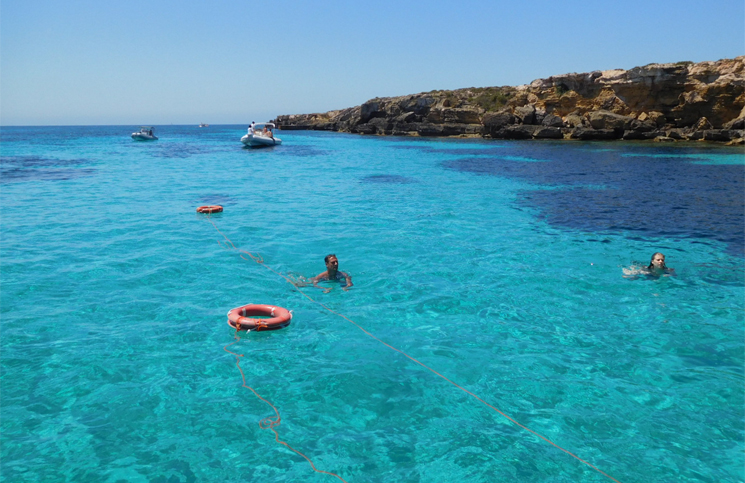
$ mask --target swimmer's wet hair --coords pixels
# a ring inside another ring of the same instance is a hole
[[[324,259],[324,261],[327,265],[329,258],[333,257],[338,258],[335,254],[328,254]]]

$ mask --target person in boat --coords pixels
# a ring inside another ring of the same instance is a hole
[[[254,134],[254,122],[253,120],[248,129],[248,133],[249,135]]]
[[[314,287],[323,288],[326,293],[332,289],[318,286],[318,282],[325,281],[333,281],[344,282],[347,284],[341,288],[346,291],[353,286],[352,277],[346,273],[338,270],[339,266],[338,259],[335,254],[329,254],[324,259],[327,270],[320,274],[310,279]]]

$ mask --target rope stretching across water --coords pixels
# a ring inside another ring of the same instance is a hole
[[[344,319],[352,324],[367,335],[389,348],[397,352],[443,379],[488,407],[519,427],[529,432],[576,459],[609,479],[619,483],[619,481],[601,470],[592,464],[560,446],[549,439],[518,422],[494,406],[485,401],[475,394],[413,357],[380,339],[355,322],[344,315],[333,310],[324,304],[313,299],[300,289],[286,276],[266,265],[260,254],[254,254],[237,248],[233,243],[217,226],[208,214],[208,219],[218,233],[224,237],[229,248],[238,251],[243,260],[254,261],[287,281],[304,297],[335,315]],[[270,404],[249,387],[259,398]],[[297,453],[309,460],[309,459],[294,449],[290,448]],[[277,440],[276,441],[289,447],[286,443]],[[279,414],[277,413],[278,419],[276,424],[279,424]],[[312,464],[314,471],[319,471]],[[338,475],[327,473],[336,476],[341,479]],[[248,255],[250,259],[243,256]],[[244,386],[246,387],[244,378]],[[271,427],[273,431],[277,432]]]
[[[274,433],[276,442],[285,446],[292,451],[306,459],[311,466],[313,470],[317,472],[334,476],[345,483],[348,483],[337,474],[317,469],[312,461],[304,454],[294,448],[284,441],[280,440],[278,432],[275,427],[280,425],[281,421],[281,417],[276,407],[271,403],[260,395],[251,386],[247,385],[245,375],[240,365],[240,358],[245,356],[242,354],[238,354],[227,349],[241,340],[238,334],[239,330],[237,328],[234,337],[235,341],[225,346],[224,350],[236,357],[236,365],[242,377],[242,386],[252,391],[256,397],[260,399],[270,406],[274,411],[276,415],[276,419],[269,417],[263,419],[258,423],[262,429],[269,429]]]

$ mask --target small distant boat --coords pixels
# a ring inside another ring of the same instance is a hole
[[[200,123],[199,126],[201,128],[205,127],[209,127],[209,124],[204,123]]]
[[[282,143],[281,139],[275,136],[273,132],[276,128],[275,124],[266,122],[255,124],[248,128],[248,133],[241,138],[241,142],[248,147],[262,147],[280,145]]]
[[[144,141],[149,140],[156,140],[158,139],[154,134],[152,126],[141,126],[140,131],[138,132],[132,133],[131,137],[135,140],[140,140]]]

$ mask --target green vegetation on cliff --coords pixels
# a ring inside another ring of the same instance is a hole
[[[513,95],[514,88],[496,87],[488,87],[484,88],[475,88],[469,90],[476,95],[467,99],[472,103],[486,111],[497,111],[505,106]]]

